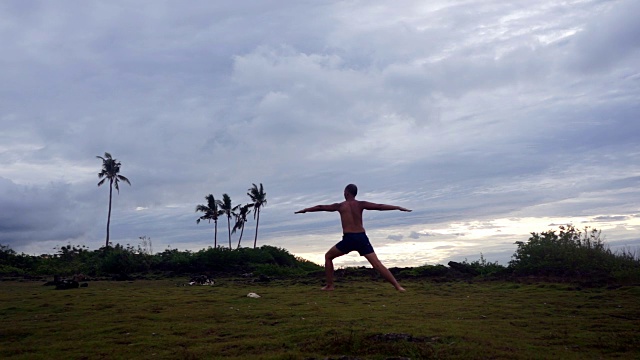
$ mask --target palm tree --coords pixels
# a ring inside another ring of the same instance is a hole
[[[229,247],[230,249],[232,248],[231,243],[231,230],[230,221],[231,217],[233,214],[233,208],[232,204],[231,199],[227,193],[223,194],[223,199],[219,204],[221,211],[222,214],[226,214],[228,222]]]
[[[260,212],[261,208],[267,204],[266,194],[263,189],[263,185],[261,182],[259,188],[254,182],[252,188],[248,189],[247,195],[250,197],[253,202],[254,219],[256,219],[256,228],[254,242],[254,250],[256,247],[257,241]]]
[[[109,186],[110,190],[109,195],[109,203],[106,236],[106,243],[105,247],[109,247],[110,222],[112,203],[112,191],[114,187],[119,192],[119,181],[123,181],[131,185],[130,181],[124,176],[119,174],[121,165],[117,160],[112,158],[111,154],[105,152],[104,157],[100,156],[95,157],[102,159],[103,163],[101,172],[97,175],[101,179],[97,185],[99,186],[103,185],[106,180],[109,180]]]
[[[201,217],[196,220],[197,224],[202,220],[206,220],[210,223],[213,219],[214,223],[214,248],[217,248],[217,224],[219,216],[222,214],[222,211],[218,209],[219,200],[215,200],[214,195],[210,194],[205,197],[207,201],[207,205],[197,205],[195,211],[204,213]]]
[[[236,222],[231,233],[235,233],[239,229],[241,230],[240,234],[237,248],[239,248],[241,243],[242,238],[245,225],[247,220],[247,216],[250,211],[251,207],[253,207],[253,204],[246,204],[241,206],[239,205],[233,208],[239,212],[233,212],[236,219]]]

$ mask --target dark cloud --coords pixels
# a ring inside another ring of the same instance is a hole
[[[418,232],[412,231],[409,236],[409,238],[413,239],[417,239],[421,237],[432,237],[437,236],[436,234],[428,232]]]
[[[640,25],[635,16],[640,10],[640,5],[637,1],[629,0],[610,2],[608,11],[594,17],[582,32],[578,33],[574,41],[576,49],[573,60],[583,72],[601,71],[617,63],[633,62],[633,55],[637,55],[640,50]]]
[[[558,227],[562,226],[567,227],[565,226],[570,226],[573,224],[569,223],[570,224],[564,223],[551,223],[546,226],[551,227]]]
[[[68,241],[81,242],[86,241],[95,220],[95,211],[88,206],[75,200],[75,195],[68,184],[54,183],[43,186],[25,186],[16,184],[7,179],[0,178],[0,203],[2,207],[2,212],[0,216],[0,243],[20,248],[20,247],[45,240],[49,241],[53,240],[63,244]]]
[[[598,216],[593,218],[592,221],[601,222],[615,222],[628,220],[630,217],[628,216],[620,215],[618,216]]]
[[[400,241],[405,237],[402,235],[390,235],[386,238],[388,239],[396,241]]]

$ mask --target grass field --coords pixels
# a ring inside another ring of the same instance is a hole
[[[245,280],[221,279],[213,286],[176,286],[185,279],[125,282],[90,281],[89,287],[69,290],[55,290],[38,282],[0,282],[0,359],[321,359],[347,356],[363,359],[409,358],[414,359],[576,359],[640,358],[640,286],[626,286],[613,289],[581,289],[570,285],[549,283],[523,284],[508,282],[459,282],[403,281],[407,293],[398,293],[387,283],[366,278],[339,281],[335,292],[319,292],[320,281],[315,280],[251,283]],[[258,299],[245,297],[250,291],[262,296]]]

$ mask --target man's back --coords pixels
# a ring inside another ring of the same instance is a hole
[[[338,212],[340,213],[343,233],[358,233],[365,232],[363,225],[362,214],[364,209],[362,205],[363,202],[353,199],[347,200],[339,204]]]
[[[411,210],[398,206],[392,205],[380,204],[364,201],[355,200],[357,189],[352,183],[345,188],[344,193],[345,200],[341,203],[334,203],[330,205],[318,205],[295,212],[300,213],[320,211],[328,211],[332,212],[337,211],[340,213],[343,233],[361,233],[365,232],[362,216],[363,210],[377,210],[381,211],[390,210],[397,210],[410,212]]]

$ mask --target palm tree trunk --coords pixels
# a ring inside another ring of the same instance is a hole
[[[237,248],[239,249],[240,248],[241,240],[243,235],[244,227],[244,223],[241,228],[241,232],[239,238],[239,240]]]
[[[113,180],[110,180],[110,188],[109,199],[108,216],[106,232],[106,242],[105,247],[109,247],[110,229],[110,221],[112,206],[112,188]]]
[[[230,221],[230,217],[228,217],[228,233],[229,245],[229,249],[232,249],[231,240],[231,236]]]
[[[217,248],[217,220],[215,220],[214,223],[214,249]]]
[[[257,214],[256,224],[256,228],[254,242],[254,249],[256,248],[258,232],[259,223],[260,213],[260,209],[258,209]]]

